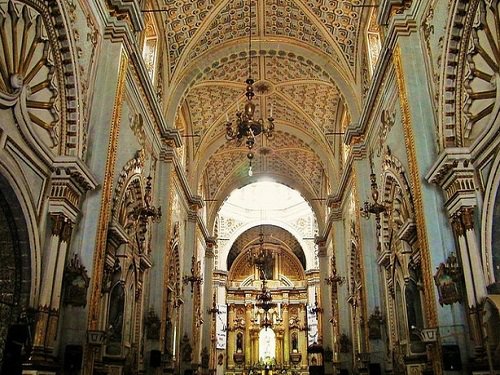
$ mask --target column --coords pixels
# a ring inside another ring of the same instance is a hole
[[[196,265],[197,259],[196,246],[197,242],[196,237],[196,229],[198,218],[197,211],[193,208],[188,210],[185,231],[183,252],[181,255],[183,282],[182,295],[183,303],[181,309],[181,316],[180,321],[181,329],[179,333],[178,340],[183,341],[186,336],[192,349],[192,357],[190,361],[184,361],[182,357],[182,346],[180,349],[179,357],[181,373],[192,368],[192,364],[198,360],[194,351],[196,345],[193,341],[195,326],[194,295],[194,290],[197,286],[195,281],[189,281],[187,278],[195,276],[196,272]]]
[[[252,342],[252,362],[250,363],[254,364],[258,362],[259,360],[259,331],[257,330],[252,330],[251,334]]]
[[[457,239],[460,254],[462,269],[465,281],[466,294],[471,334],[475,347],[476,355],[481,358],[484,354],[484,349],[481,325],[480,307],[482,301],[486,295],[486,288],[484,276],[482,271],[480,255],[477,242],[473,219],[474,207],[462,207],[452,218],[452,226]]]
[[[308,344],[307,341],[307,320],[306,305],[304,304],[300,306],[300,321],[304,329],[303,334],[299,335],[299,350],[302,354],[301,361],[300,363],[303,368],[307,367],[307,348]]]
[[[284,355],[283,359],[285,364],[289,364],[290,362],[290,341],[289,318],[289,304],[285,302],[282,306],[283,321],[284,329],[283,340],[284,348],[283,346]]]
[[[235,318],[235,313],[234,304],[228,305],[228,328],[227,349],[226,353],[227,357],[228,369],[234,369],[235,365],[233,355],[235,352],[235,339],[236,339],[234,330],[233,325]]]
[[[72,224],[67,218],[61,215],[51,216],[52,222],[52,232],[45,255],[38,309],[36,316],[36,326],[33,341],[33,351],[32,362],[39,363],[47,362],[52,362],[51,356],[57,332],[57,326],[59,314],[60,297],[62,285],[62,279],[68,243],[71,234]]]
[[[248,367],[251,363],[251,340],[250,331],[252,324],[252,316],[253,306],[251,303],[247,303],[245,307],[245,330],[244,343],[245,363]]]
[[[276,362],[279,366],[283,364],[283,340],[284,336],[282,330],[277,330],[275,331],[276,335]]]
[[[209,354],[209,369],[215,369],[216,358],[215,339],[215,324],[217,316],[217,312],[211,310],[217,308],[217,299],[216,292],[214,288],[214,282],[213,271],[215,267],[215,256],[214,251],[215,243],[215,239],[206,240],[206,242],[203,278],[204,284],[203,283],[204,289],[202,303],[204,322],[202,330],[202,351],[206,348]]]

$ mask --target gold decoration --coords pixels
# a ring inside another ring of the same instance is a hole
[[[88,330],[98,330],[98,325],[101,286],[104,264],[104,256],[106,249],[108,224],[111,214],[111,208],[113,188],[113,179],[107,178],[103,180],[101,204],[98,226],[93,263],[92,282],[89,311],[88,326]],[[128,63],[128,56],[124,53],[121,54],[116,93],[113,109],[111,123],[111,128],[109,140],[105,170],[105,176],[114,176],[118,141],[120,128],[121,116],[126,74]]]
[[[406,149],[408,154],[412,193],[413,193],[418,239],[420,246],[422,258],[422,263],[425,303],[424,303],[427,322],[427,326],[437,326],[438,322],[434,301],[435,301],[433,284],[431,278],[432,273],[430,269],[429,247],[425,225],[419,170],[415,147],[415,141],[411,121],[411,117],[408,99],[406,89],[406,85],[402,66],[399,45],[393,53],[393,61],[395,68],[401,108],[405,142]]]

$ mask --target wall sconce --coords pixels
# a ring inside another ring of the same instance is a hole
[[[213,293],[213,298],[212,307],[208,309],[207,308],[207,313],[208,313],[214,316],[219,314],[220,312],[216,304],[216,295],[217,294]]]
[[[438,289],[439,301],[441,305],[447,305],[462,301],[462,294],[460,285],[460,281],[462,273],[459,261],[454,252],[451,252],[445,263],[440,263],[434,278],[437,289]]]
[[[190,283],[191,287],[191,294],[193,293],[194,287],[195,284],[199,285],[202,284],[202,277],[200,274],[198,267],[196,267],[196,260],[194,256],[192,258],[191,276],[184,276],[183,278],[183,282],[186,286],[186,284]]]
[[[332,275],[328,276],[325,280],[328,285],[336,285],[334,284],[342,285],[346,280],[345,276],[341,276],[337,275],[337,273],[335,269],[331,270],[333,271]]]
[[[140,219],[146,220],[150,218],[153,222],[158,223],[161,218],[161,207],[156,207],[152,205],[152,190],[151,183],[152,177],[148,175],[144,196],[144,206],[136,207],[134,211],[134,216]]]
[[[317,290],[315,290],[315,300],[314,307],[310,309],[311,312],[317,316],[318,314],[323,312],[323,309],[320,307],[319,307],[317,295]]]
[[[360,209],[362,218],[368,219],[372,213],[374,214],[376,219],[376,229],[377,237],[379,237],[380,233],[381,226],[380,221],[380,215],[386,211],[386,207],[378,202],[379,196],[378,186],[376,180],[376,176],[373,171],[373,167],[370,161],[371,167],[371,172],[370,176],[371,186],[371,193],[373,201],[372,203],[365,201],[363,207]]]

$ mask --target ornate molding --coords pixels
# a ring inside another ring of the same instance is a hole
[[[471,160],[472,158],[467,148],[448,148],[443,150],[438,159],[432,167],[426,177],[429,182],[436,184],[442,188],[444,192],[446,201],[445,205],[449,212],[450,216],[452,216],[463,207],[477,205],[475,180],[476,176],[476,172]]]
[[[144,29],[145,25],[141,11],[140,6],[140,2],[133,0],[108,0],[109,5],[111,6],[113,15],[119,19],[128,19],[133,27],[134,31],[140,31]]]
[[[425,290],[423,302],[427,326],[438,326],[437,310],[435,306],[434,289],[432,284],[430,264],[429,247],[425,223],[420,176],[418,168],[419,164],[417,158],[415,147],[415,140],[412,127],[412,122],[405,80],[405,76],[402,65],[399,46],[397,46],[393,55],[393,63],[395,68],[397,85],[401,109],[405,143],[408,157],[408,161],[410,172],[411,187],[417,230],[417,235],[420,246],[420,251],[422,258],[422,269],[424,289]],[[438,366],[437,361],[434,365]]]
[[[96,238],[93,264],[92,283],[88,316],[88,331],[95,331],[98,327],[99,311],[101,290],[104,268],[104,259],[106,250],[108,227],[110,222],[113,187],[113,179],[107,177],[103,182],[98,227]],[[120,58],[117,82],[117,88],[113,108],[105,169],[105,176],[114,176],[120,128],[123,98],[125,87],[125,81],[128,64],[128,59],[124,52]],[[87,352],[87,355],[91,354]]]

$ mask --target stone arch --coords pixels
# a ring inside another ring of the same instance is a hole
[[[49,160],[55,155],[77,156],[83,159],[85,151],[85,129],[81,126],[85,105],[82,101],[79,90],[79,74],[75,63],[78,59],[76,53],[66,13],[58,2],[47,4],[36,0],[21,2],[10,0],[2,5],[3,32],[8,42],[16,35],[21,35],[26,44],[26,49],[13,49],[10,43],[5,44],[3,56],[12,56],[21,63],[12,65],[2,58],[0,63],[9,76],[8,82],[2,82],[7,92],[0,92],[0,102],[6,107],[12,107],[20,129],[24,136],[37,151]]]
[[[498,1],[489,2],[485,0],[466,1],[459,0],[454,2],[449,23],[448,39],[445,41],[443,65],[440,89],[440,95],[439,142],[442,149],[450,147],[463,147],[480,148],[494,139],[500,125],[497,120],[500,107],[500,76],[497,70],[492,64],[498,66],[500,62],[492,50],[500,48],[500,42],[494,37],[488,38],[487,34],[497,35],[500,30],[496,30],[499,24]]]
[[[496,158],[492,165],[490,176],[487,182],[486,186],[481,220],[485,228],[481,232],[482,252],[483,265],[485,266],[486,276],[486,282],[490,289],[500,290],[500,277],[499,272],[494,266],[500,267],[500,191],[499,187],[500,181],[500,153],[497,153]],[[485,265],[489,265],[488,269]]]
[[[30,245],[30,237],[24,212],[15,192],[5,177],[0,174],[0,256],[2,260],[2,266],[0,270],[0,292],[2,296],[0,303],[0,364],[3,363],[4,354],[13,354],[8,339],[9,328],[14,324],[21,324],[27,328],[26,310],[30,307],[32,284],[32,257]]]

